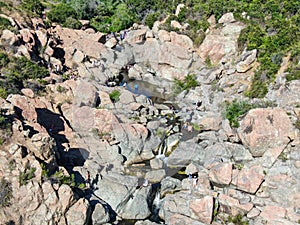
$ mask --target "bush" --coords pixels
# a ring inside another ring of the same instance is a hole
[[[9,29],[11,26],[11,24],[9,20],[5,18],[1,17],[0,18],[0,31],[4,29]],[[1,59],[1,55],[0,57]]]
[[[4,99],[6,99],[8,95],[7,91],[2,87],[0,85],[0,97]]]
[[[49,73],[47,69],[43,67],[36,64],[25,57],[17,58],[15,57],[7,58],[7,55],[3,54],[0,54],[0,61],[3,66],[2,69],[0,66],[0,71],[2,75],[3,79],[0,80],[0,97],[6,98],[8,94],[14,93],[20,93],[20,90],[26,86],[34,86],[38,91],[43,88],[37,81],[47,76]],[[39,86],[36,85],[39,84]]]
[[[55,5],[48,14],[47,17],[48,17],[50,21],[55,22],[61,23],[62,24],[66,22],[67,18],[77,18],[77,15],[75,10],[68,4],[60,3],[62,4]]]
[[[22,0],[22,8],[33,16],[37,16],[42,14],[42,12],[44,9],[43,5],[42,4],[39,0]]]
[[[291,68],[287,71],[289,72],[286,76],[287,81],[298,80],[300,80],[300,67],[294,67],[296,68]]]
[[[148,26],[151,30],[153,26],[159,15],[158,13],[151,13],[147,15],[145,19],[145,22],[144,22],[146,26]]]
[[[187,75],[184,79],[184,80],[175,79],[174,81],[173,90],[174,94],[178,94],[185,90],[189,91],[192,88],[194,88],[198,86],[199,85],[196,79],[196,76],[194,75]]]
[[[262,81],[261,78],[257,78],[259,77],[258,73],[256,73],[253,79],[251,84],[250,89],[245,92],[245,96],[246,96],[250,98],[263,98],[267,93],[268,92],[267,83],[266,81]]]
[[[73,174],[70,175],[72,176],[68,176],[64,175],[62,170],[59,170],[55,172],[51,177],[52,181],[53,179],[54,181],[59,183],[60,185],[63,184],[70,185],[68,186],[73,187],[77,186],[75,184],[75,175]]]
[[[35,167],[31,167],[29,163],[28,162],[25,166],[25,167],[24,171],[19,173],[19,182],[20,186],[25,185],[29,182],[28,181],[35,177],[35,173],[36,169]]]
[[[11,203],[10,203],[12,196],[12,188],[11,183],[4,179],[4,177],[2,177],[0,181],[0,208],[10,206]]]
[[[249,223],[248,221],[244,221],[243,218],[244,217],[240,214],[237,215],[233,217],[230,216],[228,219],[228,222],[232,223],[236,225],[248,225]]]
[[[71,17],[70,18],[69,16],[63,24],[64,27],[67,27],[73,29],[80,29],[82,26],[81,22],[78,20]]]
[[[118,90],[113,90],[109,95],[109,96],[111,100],[111,101],[115,103],[115,102],[119,101],[119,98],[121,94]]]
[[[0,52],[0,67],[4,67],[9,63],[9,59],[8,55],[2,52]],[[1,20],[2,16],[1,18],[0,16],[0,22]]]
[[[239,102],[235,100],[230,104],[227,104],[226,107],[225,116],[229,121],[231,127],[235,127],[235,128],[239,127],[239,123],[238,121],[240,117],[246,113],[251,109],[255,107],[255,106],[244,101]]]

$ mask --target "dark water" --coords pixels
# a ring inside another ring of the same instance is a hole
[[[124,82],[126,82],[126,89],[135,94],[142,95],[143,95],[152,100],[152,102],[158,103],[162,103],[165,101],[170,100],[172,99],[172,95],[169,93],[163,88],[157,85],[152,84],[146,81],[138,80],[129,80]]]

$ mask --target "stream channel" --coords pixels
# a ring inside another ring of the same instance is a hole
[[[176,116],[176,112],[178,112],[178,107],[173,103],[174,99],[171,98],[171,94],[166,94],[169,92],[162,91],[162,88],[158,86],[145,81],[139,80],[127,80],[123,81],[121,85],[126,82],[125,88],[131,92],[138,95],[143,95],[150,99],[153,105],[158,104],[167,105],[171,109],[173,109],[173,115],[165,115],[166,122],[164,129],[170,130],[170,126],[172,129],[176,126],[179,127],[177,132],[180,133],[180,140],[187,140],[192,138],[196,136],[199,132],[195,130],[189,131],[183,128],[183,123],[180,118],[181,117]],[[174,168],[168,167],[168,156],[170,153],[166,152],[167,148],[167,139],[170,134],[166,134],[162,138],[161,145],[156,153],[156,158],[160,158],[164,163],[163,169],[165,170],[166,176],[164,177],[172,177],[180,180],[181,181],[188,176],[184,173],[186,167],[180,168]],[[152,187],[151,199],[149,207],[152,214],[149,219],[155,222],[162,222],[159,217],[158,214],[161,201],[160,194],[160,188],[161,184],[160,183],[151,184],[149,183]],[[153,170],[150,165],[150,161],[149,160],[131,165],[125,168],[125,173],[132,175],[138,176],[141,186],[145,181],[144,177],[146,173]],[[128,221],[123,219],[119,224],[127,225],[134,224],[132,220]],[[177,133],[173,131],[171,134]]]

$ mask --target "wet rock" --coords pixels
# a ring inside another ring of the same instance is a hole
[[[164,178],[161,182],[161,186],[160,193],[161,191],[161,196],[165,196],[166,194],[175,192],[176,191],[181,189],[181,181],[177,179],[171,177],[168,177]]]
[[[150,165],[152,169],[159,169],[163,168],[164,164],[164,161],[162,159],[158,158],[153,158],[155,159],[150,160]]]
[[[145,178],[146,179],[153,183],[157,183],[161,181],[166,175],[166,173],[164,169],[159,169],[161,170],[153,170],[146,173]]]

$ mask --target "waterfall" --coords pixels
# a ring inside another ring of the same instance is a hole
[[[155,189],[154,187],[155,191],[155,195],[153,200],[151,209],[152,213],[150,220],[155,222],[159,222],[160,220],[159,215],[159,211],[161,206],[161,202],[162,202],[160,198],[161,197],[160,194],[160,183]]]

